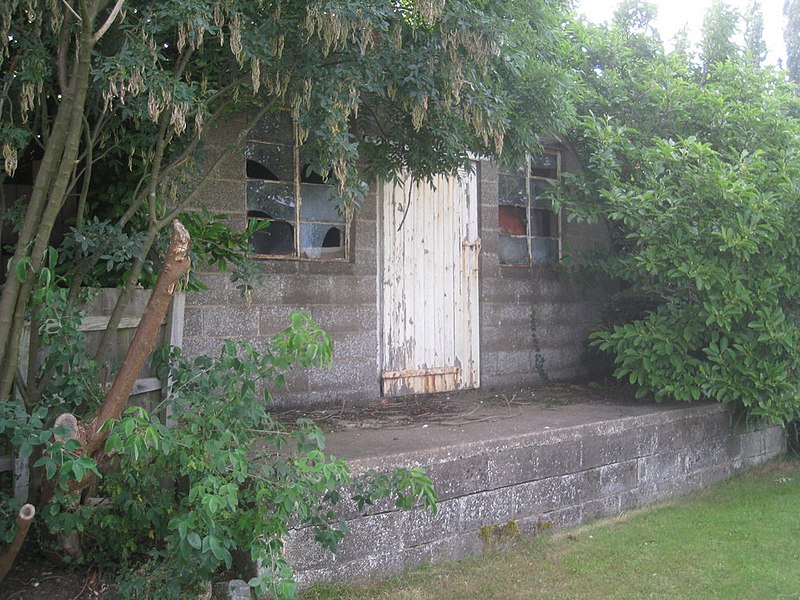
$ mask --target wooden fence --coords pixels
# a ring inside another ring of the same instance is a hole
[[[101,369],[108,374],[107,380],[111,381],[122,362],[150,297],[150,290],[136,290],[127,307],[108,352],[102,357],[98,357]],[[86,316],[82,318],[80,329],[87,335],[87,348],[90,353],[94,353],[108,324],[119,293],[117,289],[101,289],[92,302],[85,308]],[[131,405],[138,405],[151,409],[159,403],[165,382],[160,381],[150,360],[148,359],[133,387],[129,401]],[[159,333],[156,348],[166,344],[181,347],[183,334],[185,295],[176,294],[167,317]],[[8,454],[3,455],[0,447],[0,472],[13,470],[15,498],[22,503],[26,502],[29,480],[29,469],[27,461],[21,457]],[[27,373],[27,351],[22,351],[20,368],[22,373]],[[29,331],[25,332],[21,345],[25,350],[28,346]]]

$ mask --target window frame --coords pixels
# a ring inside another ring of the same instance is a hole
[[[351,261],[351,228],[353,213],[351,208],[345,208],[343,220],[334,222],[303,219],[301,213],[304,195],[304,187],[313,186],[324,186],[333,190],[333,185],[322,182],[303,181],[303,163],[301,159],[301,145],[297,143],[300,138],[297,123],[292,123],[292,137],[291,144],[287,139],[267,140],[250,137],[246,142],[246,146],[244,150],[246,162],[250,161],[251,149],[267,146],[290,149],[292,160],[292,181],[283,179],[276,175],[277,179],[271,179],[252,177],[246,172],[246,192],[245,205],[247,219],[266,220],[289,223],[293,229],[293,248],[291,253],[283,254],[269,254],[253,251],[247,255],[256,260],[272,260],[347,263]],[[292,220],[272,217],[251,216],[251,212],[260,212],[250,206],[250,182],[261,182],[292,187],[293,193],[294,212]],[[304,224],[321,224],[340,229],[342,238],[342,246],[331,246],[341,250],[341,255],[332,257],[321,255],[317,257],[307,255],[302,245],[302,228]],[[280,115],[273,115],[267,117],[281,119]],[[269,235],[269,226],[264,233]]]
[[[551,266],[562,261],[563,222],[561,209],[555,211],[551,208],[543,208],[535,206],[535,199],[534,188],[537,181],[556,183],[560,180],[562,172],[563,151],[557,148],[545,146],[540,153],[526,155],[526,166],[523,173],[522,169],[511,171],[499,170],[499,176],[525,178],[525,202],[526,230],[524,234],[506,233],[501,229],[502,207],[519,208],[524,205],[504,202],[500,194],[500,183],[498,177],[498,235],[517,239],[525,237],[527,249],[527,260],[518,262],[502,262],[500,246],[498,244],[498,258],[500,267],[517,268],[529,268],[535,266]],[[557,255],[553,261],[535,260],[533,246],[535,239],[555,240],[557,247]],[[555,178],[533,173],[536,169],[533,164],[535,157],[544,155],[556,156]],[[536,225],[533,218],[535,214],[543,214],[555,221],[557,230],[556,235],[538,235],[535,229]]]

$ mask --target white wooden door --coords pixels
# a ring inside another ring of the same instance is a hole
[[[384,183],[380,189],[381,288],[382,310],[382,389],[385,396],[444,391],[479,387],[479,345],[478,278],[480,243],[477,218],[478,210],[476,174],[463,172],[459,178],[438,177],[432,185],[425,183],[412,184],[409,178],[400,184]]]

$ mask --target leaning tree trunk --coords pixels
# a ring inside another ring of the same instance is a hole
[[[63,413],[56,420],[56,425],[64,425],[69,432],[59,439],[75,439],[80,442],[82,455],[101,458],[103,445],[109,432],[101,428],[105,422],[119,418],[125,409],[134,383],[147,357],[154,348],[160,326],[166,316],[173,296],[181,279],[187,274],[191,266],[188,251],[190,240],[188,232],[180,222],[175,219],[171,239],[163,266],[147,306],[120,369],[96,414],[90,421],[82,423],[72,413]],[[91,484],[92,476],[88,474],[82,481],[71,483],[70,490],[75,496],[76,506],[80,499],[80,492]],[[55,491],[55,480],[49,480],[43,488],[41,503],[46,506]],[[80,546],[75,544],[75,539],[62,539],[64,550],[71,555],[80,555]]]
[[[72,422],[75,426],[67,437],[81,441],[81,452],[85,455],[95,455],[104,443],[108,433],[100,430],[106,421],[119,418],[126,407],[131,390],[146,359],[154,348],[160,326],[166,316],[173,296],[180,281],[188,272],[191,266],[188,251],[190,239],[188,232],[180,222],[176,220],[173,223],[173,233],[163,266],[134,337],[112,385],[95,415],[88,423],[80,423],[70,412],[58,416],[57,423],[64,423],[69,429]]]

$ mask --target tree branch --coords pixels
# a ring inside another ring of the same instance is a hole
[[[29,504],[25,504],[19,511],[16,520],[18,528],[14,539],[6,552],[0,556],[0,584],[4,580],[13,565],[17,555],[26,537],[35,514],[35,509],[33,505]]]
[[[100,28],[94,35],[92,38],[92,43],[95,44],[99,41],[108,30],[116,19],[120,12],[124,3],[124,0],[117,0],[109,16]]]

